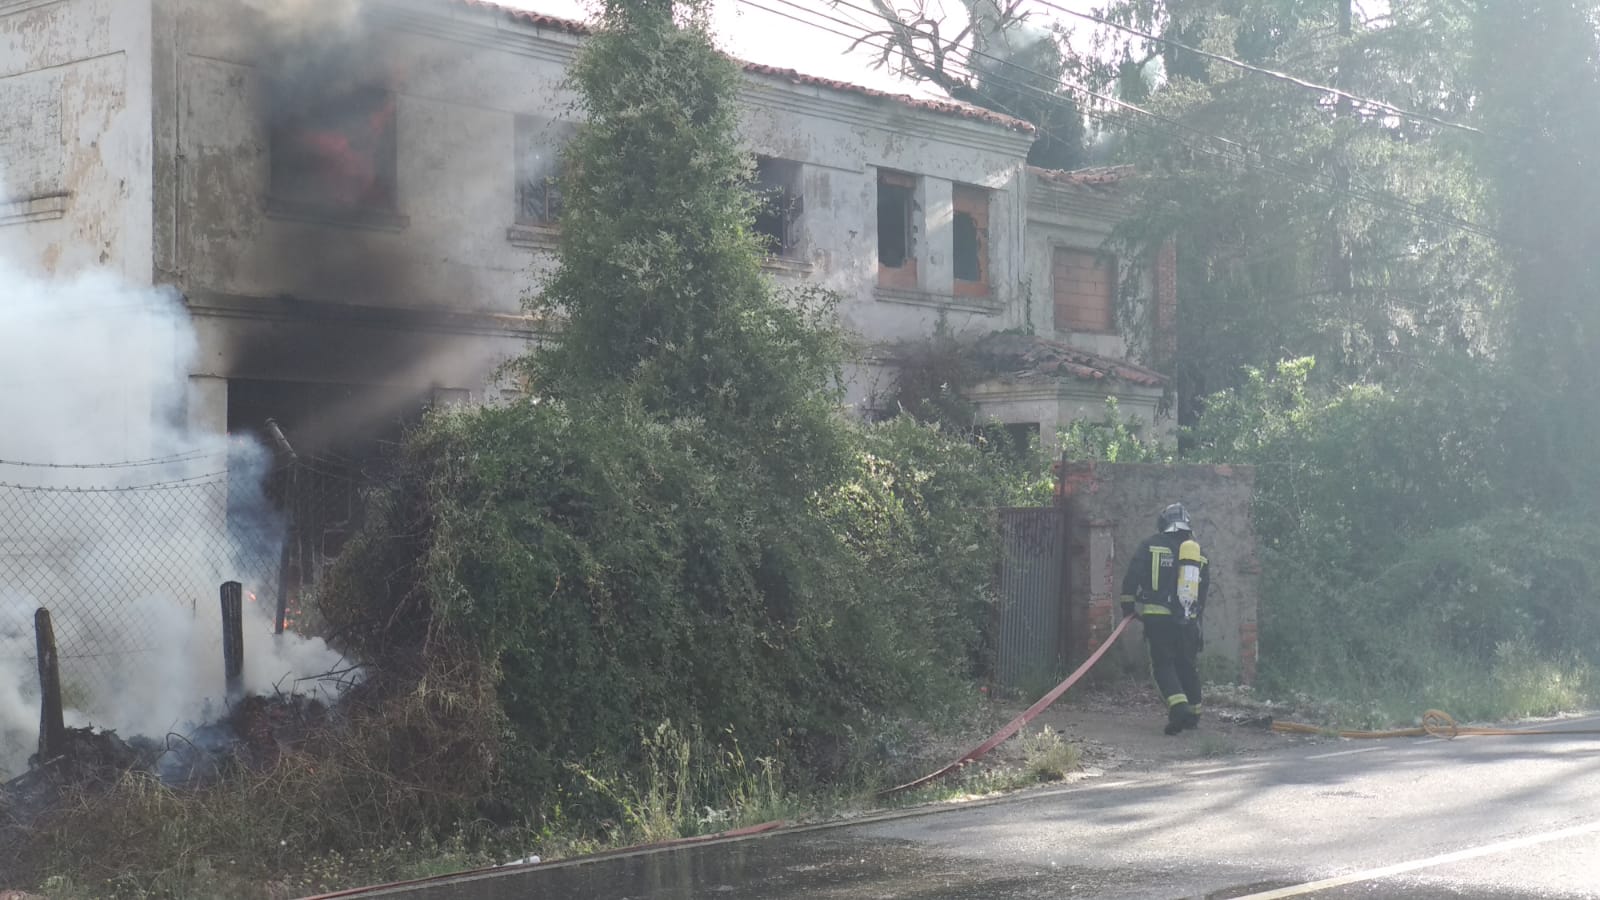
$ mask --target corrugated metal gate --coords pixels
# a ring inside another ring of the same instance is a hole
[[[999,604],[996,617],[996,681],[1007,687],[1034,686],[1057,675],[1063,668],[1068,643],[1067,624],[1067,538],[1065,510],[1056,506],[1039,508],[1015,508],[998,510],[1001,550],[998,580]]]

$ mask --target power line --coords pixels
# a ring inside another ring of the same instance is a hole
[[[1148,41],[1162,44],[1253,73],[1385,112],[1395,116],[1424,122],[1481,136],[1485,133],[1478,128],[1439,118],[1430,114],[1411,111],[1380,100],[1353,94],[1334,87],[1317,83],[1286,73],[1187,45],[1178,41],[1148,33],[1136,28],[1093,14],[1070,9],[1049,0],[1034,0],[1040,5],[1059,12],[1131,34]]]
[[[1454,228],[1504,243],[1505,239],[1487,227],[1447,213],[1438,213],[1391,194],[1337,186],[1328,182],[1317,172],[1269,157],[1228,138],[1205,131],[1182,121],[1053,77],[973,48],[961,47],[968,54],[963,69],[954,74],[970,78],[976,77],[971,67],[971,58],[977,56],[1043,79],[1059,83],[1065,88],[1110,106],[1157,121],[1227,147],[1242,155],[1235,157],[1192,142],[1186,144],[1193,149],[1224,160],[1274,174],[1291,181],[1444,226]],[[746,5],[881,50],[899,49],[895,44],[877,44],[865,39],[874,36],[848,34],[822,24],[763,6],[751,0],[738,0]],[[853,23],[790,0],[771,0],[840,25],[857,28]],[[1114,119],[1087,105],[1080,109],[1086,115],[1127,128],[1140,129],[1132,121]],[[1056,94],[1015,79],[1007,79],[1014,86],[1054,100]],[[836,4],[871,13],[881,17],[881,13],[843,0],[833,0]],[[936,38],[933,33],[910,28],[918,36]],[[1044,134],[1056,136],[1047,129],[1039,128]],[[1147,128],[1142,130],[1155,134],[1160,133]]]

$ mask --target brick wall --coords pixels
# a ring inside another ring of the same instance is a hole
[[[1156,465],[1087,462],[1058,464],[1057,502],[1066,508],[1069,558],[1068,611],[1072,662],[1080,661],[1102,642],[1117,622],[1120,585],[1133,547],[1154,532],[1156,516],[1167,503],[1183,502],[1190,512],[1197,538],[1210,562],[1211,584],[1204,624],[1207,655],[1218,655],[1236,667],[1245,684],[1254,680],[1257,657],[1258,560],[1250,512],[1254,475],[1253,468],[1240,466]],[[1134,626],[1121,648],[1121,659],[1131,665],[1142,665],[1145,657],[1138,625]]]
[[[1115,262],[1100,256],[1095,250],[1058,247],[1052,253],[1052,284],[1055,330],[1062,331],[1109,333],[1114,331]]]
[[[1157,250],[1154,267],[1154,365],[1159,371],[1170,372],[1177,355],[1178,346],[1177,319],[1177,259],[1175,243],[1169,239]]]

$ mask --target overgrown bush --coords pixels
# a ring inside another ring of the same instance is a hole
[[[348,545],[323,594],[324,614],[370,659],[424,658],[460,644],[493,671],[512,738],[504,751],[526,809],[593,794],[568,764],[615,772],[637,761],[641,724],[671,722],[706,735],[729,734],[764,756],[828,755],[835,737],[867,711],[940,702],[967,693],[956,686],[980,664],[995,537],[991,514],[1010,482],[996,457],[906,419],[875,426],[838,426],[853,448],[831,483],[820,486],[803,507],[774,507],[758,471],[697,420],[660,420],[621,398],[594,398],[437,414],[405,445],[392,487],[373,498],[369,526]]]
[[[1361,386],[1320,392],[1310,387],[1311,360],[1284,362],[1271,376],[1252,371],[1241,390],[1211,398],[1194,437],[1199,454],[1215,460],[1257,465],[1254,519],[1262,550],[1262,678],[1283,693],[1316,693],[1345,701],[1364,719],[1403,719],[1432,705],[1466,716],[1493,717],[1552,711],[1552,703],[1576,701],[1588,687],[1587,667],[1600,661],[1600,629],[1590,612],[1600,598],[1592,550],[1600,527],[1570,513],[1572,479],[1554,447],[1562,446],[1560,422],[1547,416],[1537,390],[1488,363],[1443,359],[1430,375],[1400,388]]]

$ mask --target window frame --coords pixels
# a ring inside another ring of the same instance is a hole
[[[801,218],[804,214],[803,163],[796,160],[766,155],[757,155],[750,189],[758,195],[758,208],[753,230],[757,235],[767,239],[765,250],[768,258],[795,261],[803,258]],[[774,234],[762,225],[763,214],[775,216],[779,234]],[[777,213],[770,212],[773,193],[777,195]]]
[[[877,226],[877,244],[875,251],[878,268],[878,284],[882,287],[915,289],[919,283],[916,246],[915,212],[917,207],[918,176],[894,170],[879,167],[875,181],[875,199],[874,210]],[[885,216],[883,204],[886,189],[904,193],[904,216],[900,226],[903,237],[904,255],[900,266],[889,266],[883,262]]]
[[[393,216],[399,212],[399,96],[385,86],[366,85],[321,98],[321,102],[303,112],[268,124],[268,191],[269,207],[285,210],[299,210],[334,219],[359,219],[371,216]],[[372,153],[366,157],[372,164],[373,178],[361,196],[349,201],[335,199],[330,176],[301,172],[289,162],[300,155],[311,156],[311,151],[290,149],[293,143],[304,143],[304,136],[312,132],[312,123],[336,121],[342,124],[353,120],[370,119],[377,111],[385,114],[384,124]],[[374,102],[358,109],[351,105],[351,99],[363,96],[373,97]]]
[[[565,153],[574,129],[562,122],[529,115],[516,115],[513,128],[514,225],[522,228],[558,230],[565,203],[561,182],[567,171]],[[530,165],[535,149],[551,155],[538,172],[534,172]],[[530,197],[537,197],[542,215],[528,215]],[[554,136],[554,143],[547,139]]]
[[[990,228],[992,204],[994,192],[990,189],[974,185],[955,183],[952,187],[952,235],[951,256],[954,291],[957,296],[988,297],[991,293],[991,247]],[[972,280],[960,277],[957,232],[959,219],[964,216],[972,222],[975,259],[977,277]]]

